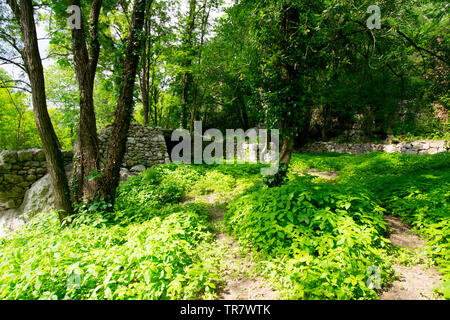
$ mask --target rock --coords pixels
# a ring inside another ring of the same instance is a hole
[[[332,152],[359,154],[376,151],[391,153],[395,153],[399,152],[405,154],[434,154],[447,151],[448,149],[445,141],[424,141],[419,141],[404,143],[377,144],[365,143],[346,143],[324,142],[317,142],[309,144],[301,148],[299,152],[311,152],[315,153]]]
[[[17,156],[17,152],[13,151],[6,150],[1,152],[0,153],[0,163],[16,163],[18,160]]]
[[[384,152],[389,153],[393,153],[398,152],[398,150],[396,146],[394,145],[388,145],[384,147]]]
[[[423,150],[428,150],[430,148],[430,144],[427,142],[422,142],[421,145],[422,143],[421,148]]]
[[[7,172],[12,169],[12,165],[8,163],[4,163],[0,165],[0,171],[3,172]]]
[[[47,169],[41,168],[37,168],[36,170],[36,174],[41,175],[43,175],[47,173]]]
[[[18,161],[22,162],[29,161],[33,160],[33,151],[29,150],[22,150],[24,151],[20,151],[17,153]]]
[[[23,176],[10,174],[5,174],[4,176],[5,182],[13,184],[17,184],[23,182],[24,180]]]
[[[137,166],[133,166],[130,171],[135,172],[142,172],[146,170],[146,167],[142,165],[135,165]]]
[[[38,161],[29,161],[25,163],[25,166],[32,167],[36,168],[41,167],[41,163]]]
[[[54,208],[54,202],[53,187],[51,182],[51,178],[49,174],[48,174],[43,177],[34,183],[31,187],[25,194],[22,204],[18,210],[21,216],[22,215],[24,220],[27,220],[37,213],[46,210],[50,210]]]
[[[125,168],[121,168],[120,171],[120,181],[124,182],[125,181],[126,181],[132,176],[130,172]]]
[[[45,159],[45,155],[44,151],[39,149],[35,149],[33,153],[33,160],[38,161],[44,161]]]
[[[74,156],[74,154],[72,150],[66,151],[68,150],[63,150],[62,153],[64,159],[67,160],[71,160]]]
[[[33,183],[29,181],[26,182],[23,182],[18,184],[19,187],[23,188],[27,188]]]
[[[26,178],[27,181],[36,181],[37,177],[38,176],[32,175],[28,175]]]

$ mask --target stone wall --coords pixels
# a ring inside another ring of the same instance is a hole
[[[37,149],[28,149],[30,150],[12,151],[4,151],[0,152],[0,210],[12,208],[16,208],[21,205],[25,193],[32,184],[44,176],[47,172],[45,157],[43,150]],[[69,151],[64,151],[63,153],[66,163],[70,163],[72,160],[73,154]]]
[[[170,160],[162,131],[160,128],[155,128],[134,124],[130,126],[126,147],[127,149],[122,166],[128,169],[132,169],[137,166],[148,168],[155,164],[162,164],[170,162]],[[105,151],[108,143],[112,128],[113,127],[108,127],[99,134],[100,153],[106,157]]]
[[[316,142],[302,147],[299,151],[302,153],[319,153],[332,152],[356,154],[361,154],[375,151],[391,153],[414,154],[434,154],[447,151],[450,149],[450,144],[444,140],[432,141],[422,140],[424,141],[419,141],[403,143],[393,144],[358,143],[348,143],[326,142]]]
[[[18,208],[22,203],[25,194],[32,184],[43,177],[47,172],[45,157],[43,150],[37,149],[31,149],[19,151],[2,151],[0,154],[0,210],[14,208]],[[121,171],[121,175],[129,175],[128,169],[135,173],[145,170],[155,164],[162,164],[170,161],[167,151],[166,144],[161,129],[142,126],[133,124],[130,128],[126,154],[122,165],[124,169]],[[109,127],[99,134],[100,150],[102,158],[106,157],[105,153],[106,147],[111,131],[111,127]],[[66,165],[72,163],[73,151],[63,151],[63,155],[65,159]]]

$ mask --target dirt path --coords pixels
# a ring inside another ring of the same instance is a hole
[[[279,294],[264,279],[250,275],[251,271],[255,264],[252,260],[251,252],[247,257],[242,253],[236,240],[223,231],[223,220],[225,203],[222,202],[213,195],[208,195],[189,200],[186,202],[194,202],[198,200],[205,202],[209,205],[209,210],[211,214],[212,223],[217,233],[215,241],[219,252],[223,255],[224,262],[220,270],[223,276],[224,284],[220,291],[219,300],[275,300],[279,298]]]
[[[406,266],[398,264],[394,264],[393,266],[398,278],[389,288],[380,295],[380,300],[431,300],[440,299],[434,291],[441,281],[441,277],[436,269],[428,267],[423,264],[419,264],[411,266]],[[389,232],[388,236],[390,241],[395,245],[412,250],[415,254],[420,255],[423,250],[425,245],[425,241],[419,237],[413,232],[397,218],[390,216],[384,216],[389,228]]]
[[[333,180],[337,178],[338,174],[336,171],[324,171],[322,172],[314,168],[312,168],[303,172],[299,171],[293,171],[293,173],[299,175],[299,176],[303,176],[306,174],[329,180]]]
[[[216,239],[218,246],[225,249],[226,264],[223,273],[225,285],[220,296],[221,300],[273,300],[277,299],[278,294],[267,282],[260,278],[250,276],[249,271],[256,265],[251,260],[251,255],[245,258],[239,251],[239,245],[234,239],[224,232],[218,232]],[[216,229],[221,229],[217,227],[223,220],[224,210],[218,207],[214,207],[211,212]]]

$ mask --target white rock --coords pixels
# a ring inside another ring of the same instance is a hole
[[[398,150],[396,146],[394,145],[387,145],[385,146],[384,147],[384,152],[389,153],[394,153],[398,152]]]
[[[126,181],[132,176],[129,171],[125,168],[121,168],[120,171],[120,181]]]
[[[136,172],[141,172],[146,170],[146,167],[142,165],[135,165],[137,166],[133,166],[131,169],[131,171]]]

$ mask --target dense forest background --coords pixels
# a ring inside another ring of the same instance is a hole
[[[450,298],[450,213],[449,121],[449,3],[441,0],[241,0],[0,0],[0,150],[38,147],[43,149],[20,152],[5,151],[0,153],[0,196],[15,202],[0,214],[0,299],[274,299],[381,299],[419,299]],[[130,168],[122,168],[130,126],[134,123],[165,129],[166,137],[180,127],[193,133],[194,122],[203,121],[203,129],[267,128],[280,130],[278,163],[241,163],[234,156],[214,163],[170,163]],[[296,148],[315,140],[390,142],[416,140],[448,140],[416,143],[423,149],[398,153],[375,152],[359,155],[332,153],[299,155]],[[109,135],[101,151],[98,133],[108,126]],[[72,165],[65,162],[63,149],[71,149]],[[36,181],[39,168],[49,174]],[[13,221],[2,234],[2,221]],[[261,175],[269,166],[274,175]],[[29,186],[21,207],[18,201]]]
[[[297,144],[310,140],[351,139],[380,140],[388,136],[440,138],[448,131],[448,92],[449,42],[448,3],[440,1],[378,1],[381,11],[381,29],[368,29],[365,21],[371,17],[366,11],[372,3],[368,1],[250,1],[225,2],[218,0],[148,1],[142,35],[145,39],[140,52],[140,60],[133,93],[134,108],[132,121],[168,129],[191,128],[194,120],[202,120],[204,128],[249,128],[261,125],[280,128],[297,136]],[[79,126],[80,103],[71,35],[68,25],[67,1],[35,1],[34,5],[39,33],[48,52],[41,52],[45,67],[45,86],[50,114],[61,145],[70,150],[77,137]],[[8,5],[1,1],[0,61],[4,68],[0,73],[0,149],[20,149],[41,146],[32,113],[30,88],[25,70],[20,32]],[[97,130],[112,124],[119,92],[125,44],[131,20],[131,1],[109,1],[103,1],[98,20],[99,55],[93,90]],[[92,1],[81,1],[83,19],[88,22]],[[87,26],[84,34],[90,35]]]

